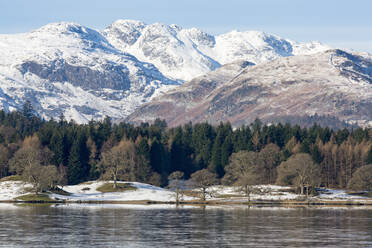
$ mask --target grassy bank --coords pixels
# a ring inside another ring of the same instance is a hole
[[[103,193],[116,192],[123,192],[127,191],[136,190],[137,188],[132,186],[131,184],[127,183],[117,183],[116,188],[114,188],[114,184],[112,183],[106,183],[101,186],[97,187],[97,189],[96,190]]]
[[[28,195],[23,195],[15,198],[16,203],[17,202],[21,201],[23,202],[34,203],[42,203],[59,202],[55,200],[50,198],[47,194],[26,194]]]

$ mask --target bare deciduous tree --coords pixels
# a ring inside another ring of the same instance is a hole
[[[40,166],[36,169],[36,173],[33,175],[36,179],[33,185],[37,188],[36,192],[40,192],[41,191],[55,188],[55,187],[58,182],[59,177],[57,168],[53,165],[49,165],[45,166]]]
[[[277,183],[287,185],[294,185],[300,188],[300,193],[304,194],[305,187],[313,186],[317,186],[319,184],[320,174],[320,170],[318,165],[314,163],[310,155],[305,153],[299,153],[292,156],[286,161],[281,163],[278,168],[278,174]]]
[[[348,188],[354,190],[367,190],[371,191],[372,189],[372,164],[370,164],[361,167],[356,170],[348,184]]]
[[[57,169],[54,165],[49,165],[49,161],[51,160],[52,154],[50,150],[46,148],[42,148],[38,139],[36,135],[30,137],[26,137],[21,148],[14,154],[13,158],[9,162],[11,172],[16,172],[17,174],[22,176],[23,180],[30,183],[34,186],[35,192],[36,194],[41,191],[53,187],[58,180],[58,176]]]
[[[206,199],[206,195],[210,193],[207,188],[218,183],[217,175],[216,174],[211,172],[207,169],[204,169],[202,170],[197,171],[191,175],[191,179],[193,183],[196,187],[200,189],[200,196],[201,200],[205,201]]]
[[[182,198],[182,193],[181,195],[180,190],[182,186],[182,180],[184,177],[184,173],[180,171],[175,171],[168,176],[168,180],[170,181],[169,186],[170,189],[175,190],[176,194],[176,204],[178,205],[181,198]]]
[[[57,169],[58,173],[58,184],[62,187],[67,184],[68,180],[67,179],[67,167],[62,165],[63,164],[60,164]]]
[[[152,172],[151,176],[149,178],[148,183],[155,186],[161,186],[162,184],[162,178],[160,174],[156,172]]]
[[[136,151],[134,143],[124,138],[118,145],[113,147],[109,150],[102,153],[101,163],[100,164],[104,171],[103,178],[107,179],[111,179],[114,181],[113,188],[116,188],[118,179],[126,176],[126,179],[130,179],[131,168],[135,166],[136,156]]]
[[[242,151],[236,152],[238,153],[233,153],[230,158],[230,162],[225,168],[226,173],[223,179],[223,182],[238,186],[244,193],[250,203],[250,196],[254,189],[254,185],[260,184],[264,179],[264,175],[263,164],[258,153],[254,152]]]

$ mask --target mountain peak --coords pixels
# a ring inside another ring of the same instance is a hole
[[[72,22],[57,22],[55,23],[50,23],[41,27],[41,28],[34,30],[33,33],[37,32],[50,33],[62,33],[66,34],[71,33],[80,33],[97,32],[80,24]]]
[[[112,48],[108,41],[106,39],[100,32],[77,23],[71,22],[60,22],[56,23],[51,23],[29,33],[29,38],[34,40],[41,39],[45,42],[44,45],[54,47],[63,44],[67,46],[73,46],[81,42],[85,42],[88,47]]]
[[[110,25],[120,26],[121,25],[127,25],[139,26],[143,26],[147,25],[143,22],[138,20],[128,19],[119,19],[115,21]]]
[[[131,33],[135,31],[138,32],[140,32],[148,25],[144,23],[145,22],[135,20],[125,19],[119,19],[114,22],[106,28],[105,28],[103,32],[107,34],[108,33],[113,33],[115,32],[120,34]]]

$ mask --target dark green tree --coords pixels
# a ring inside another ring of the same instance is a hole
[[[25,100],[27,101],[23,104],[22,108],[22,112],[23,116],[27,118],[27,119],[31,119],[32,118],[34,114],[34,110],[32,104],[30,100]]]
[[[87,137],[82,133],[78,133],[72,145],[69,156],[68,161],[68,172],[67,176],[69,184],[77,184],[84,181],[88,177],[90,169],[89,162],[89,151],[86,145]]]
[[[171,171],[169,172],[177,171],[181,171],[185,173],[185,176],[187,179],[192,171],[192,168],[189,167],[190,163],[189,159],[187,156],[183,142],[183,131],[181,127],[175,128],[175,132],[171,142],[170,151],[170,155]]]
[[[192,145],[195,156],[194,162],[196,167],[195,169],[198,170],[206,168],[209,164],[210,163],[213,144],[215,137],[215,132],[213,128],[210,124],[206,123],[202,123],[200,124],[196,124],[193,129],[192,140],[191,145]]]
[[[209,169],[215,173],[221,172],[223,169],[221,158],[222,145],[224,141],[223,136],[223,134],[219,133],[218,133],[213,146],[212,151],[211,162],[209,166]]]
[[[212,151],[211,162],[209,166],[209,169],[214,172],[218,174],[219,176],[223,176],[224,172],[224,167],[228,162],[229,157],[231,154],[233,150],[233,148],[230,135],[232,135],[232,129],[230,123],[223,124],[222,121],[218,127],[217,126],[216,138],[213,145]],[[225,142],[225,141],[226,139],[229,139]]]
[[[366,161],[367,164],[372,164],[372,144],[370,147]]]
[[[141,138],[138,138],[136,143],[137,147],[137,151],[138,155],[143,156],[143,158],[149,161],[151,160],[150,147],[149,147],[147,138],[145,138],[139,137]]]
[[[306,153],[310,154],[311,152],[311,146],[310,148],[311,143],[309,139],[307,138],[305,138],[302,143],[301,145],[300,152],[302,153]]]
[[[224,173],[224,167],[229,163],[229,159],[233,151],[233,148],[232,139],[230,135],[226,137],[222,145],[221,150],[221,166],[220,170],[216,171],[218,175],[220,178],[223,177]]]

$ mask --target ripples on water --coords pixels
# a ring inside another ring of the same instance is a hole
[[[244,207],[234,208],[177,208],[170,206],[156,206],[152,207],[116,205],[74,205],[17,207],[3,204],[0,208],[0,247],[153,247],[289,247],[372,247],[372,209],[351,208],[252,208]]]

